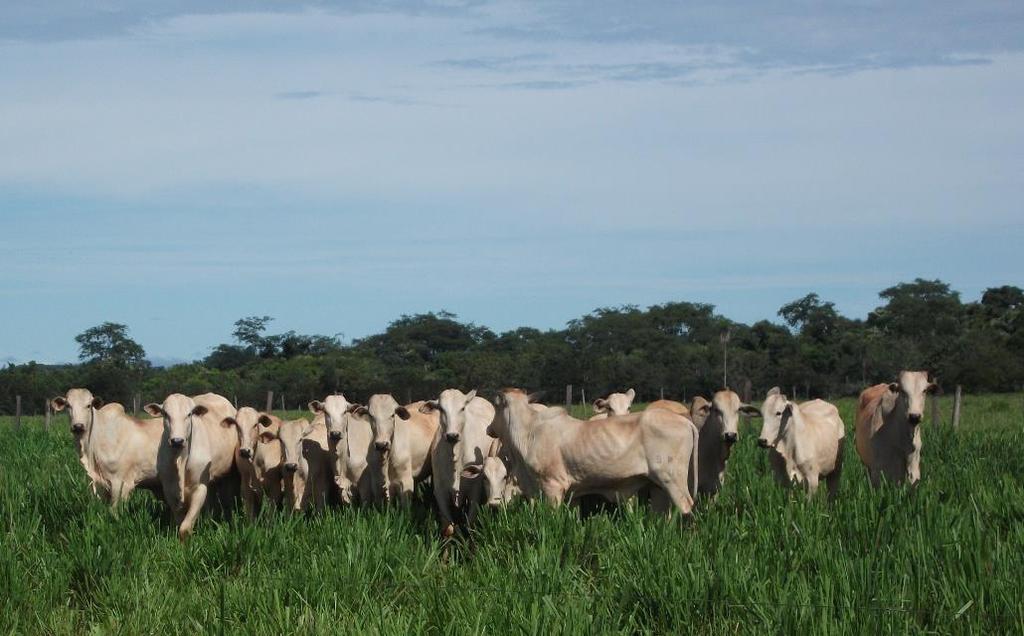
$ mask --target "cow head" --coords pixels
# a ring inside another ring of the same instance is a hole
[[[342,394],[328,396],[323,402],[315,400],[309,403],[309,411],[315,415],[323,414],[327,429],[329,442],[336,443],[342,439],[347,431],[347,418],[351,416],[348,412],[354,405],[348,402]]]
[[[889,384],[889,391],[897,397],[905,406],[907,421],[911,426],[915,426],[922,422],[927,395],[934,392],[938,387],[935,383],[928,380],[928,375],[926,371],[901,371],[897,382]]]
[[[506,503],[507,469],[503,461],[498,456],[489,456],[485,458],[482,469],[485,501],[487,506],[496,507]]]
[[[209,410],[204,406],[196,404],[192,398],[184,395],[175,393],[167,396],[162,404],[150,403],[144,407],[147,413],[155,417],[162,417],[169,444],[172,449],[179,451],[186,447],[186,442],[190,439],[195,420],[206,414]]]
[[[725,389],[715,393],[707,409],[707,415],[701,428],[702,432],[706,430],[712,434],[718,434],[723,444],[730,446],[739,440],[739,415],[760,416],[761,412],[753,406],[743,403],[735,392]]]
[[[309,421],[304,418],[293,420],[281,421],[277,435],[282,447],[282,469],[288,475],[293,474],[298,470],[302,456],[303,446],[302,441],[309,433],[312,427]]]
[[[390,451],[393,445],[396,418],[408,419],[412,416],[406,408],[398,404],[396,400],[389,394],[375,394],[370,397],[366,406],[358,405],[352,405],[348,411],[354,415],[364,417],[369,421],[374,438],[374,448],[381,453],[386,453]]]
[[[792,405],[778,387],[773,387],[768,393],[760,411],[763,420],[762,427],[758,440],[758,446],[765,448],[774,448],[783,435],[785,423],[792,413]]]
[[[237,430],[239,442],[237,453],[239,458],[245,461],[251,461],[255,454],[260,432],[260,413],[250,407],[243,407],[237,410],[236,416],[224,418],[223,425],[234,426]]]
[[[456,444],[461,440],[467,416],[466,410],[476,396],[475,389],[464,395],[459,389],[447,389],[440,394],[439,399],[425,402],[418,410],[422,413],[427,414],[438,413],[440,420],[440,429],[442,438],[450,444]]]
[[[94,410],[101,409],[104,403],[102,399],[93,395],[88,389],[80,388],[72,388],[62,397],[56,397],[51,400],[51,405],[54,411],[58,412],[66,409],[69,411],[70,429],[74,437],[83,437],[93,422]]]
[[[599,398],[593,402],[593,409],[598,413],[605,413],[609,415],[625,415],[629,413],[632,404],[635,397],[635,390],[631,388],[624,393],[612,393],[606,398]]]
[[[518,388],[506,388],[499,392],[494,398],[495,415],[491,423],[486,430],[487,435],[493,438],[507,439],[510,411],[518,404],[524,404],[533,412],[539,412],[545,410],[542,405],[532,404],[541,396],[542,392],[527,394],[525,390]]]

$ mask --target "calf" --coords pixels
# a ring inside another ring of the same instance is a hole
[[[331,465],[324,416],[316,416],[312,423],[303,418],[281,422],[278,434],[283,452],[283,462],[282,466],[286,497],[293,511],[304,511],[311,507],[318,511],[325,509],[332,479],[330,473]]]
[[[147,404],[145,410],[152,415],[162,417],[164,426],[163,444],[171,449],[158,458],[158,472],[166,501],[178,520],[178,536],[183,542],[190,536],[198,516],[207,498],[211,486],[233,473],[235,452],[239,443],[236,428],[224,422],[237,413],[227,398],[211,393],[193,397],[172,393],[160,404]]]
[[[769,391],[761,409],[763,420],[762,428],[758,441],[759,446],[769,449],[772,467],[779,482],[787,485],[794,482],[805,484],[808,498],[812,498],[817,490],[820,478],[824,478],[827,484],[830,501],[837,495],[841,472],[845,434],[845,429],[837,408],[833,405],[820,399],[812,400],[798,405],[788,400],[777,386]]]
[[[926,371],[902,371],[897,382],[876,385],[866,389],[861,393],[858,406],[855,435],[858,454],[867,469],[872,486],[877,487],[883,475],[889,481],[900,484],[907,480],[913,485],[920,479],[921,425],[927,395],[936,389],[937,385],[929,380]]]
[[[599,398],[593,402],[593,407],[596,413],[590,420],[595,420],[607,418],[611,415],[624,415],[629,413],[632,404],[635,397],[635,390],[631,388],[624,393],[612,393],[606,398]]]
[[[430,456],[439,426],[439,417],[437,413],[421,413],[422,400],[402,407],[390,394],[377,394],[370,397],[367,406],[355,405],[350,409],[353,414],[368,418],[374,434],[374,447],[381,455],[381,482],[384,486],[384,496],[389,502],[394,496],[404,505],[410,505],[415,482],[428,478],[431,472]]]
[[[368,418],[349,412],[353,406],[340,394],[326,397],[323,401],[311,401],[308,406],[311,413],[324,418],[328,434],[328,446],[334,479],[342,504],[360,503],[369,504],[380,500],[384,482],[376,483],[381,473],[381,455],[373,449],[373,432]]]
[[[521,492],[516,481],[508,468],[511,463],[511,458],[508,453],[502,452],[502,448],[499,440],[494,440],[484,461],[482,472],[485,504],[490,507],[497,507],[505,504],[520,496]]]
[[[527,494],[541,493],[551,504],[559,504],[568,496],[598,494],[611,501],[625,500],[649,484],[657,487],[652,494],[652,507],[666,512],[671,504],[684,514],[690,514],[696,489],[698,432],[692,422],[663,408],[588,422],[572,418],[560,407],[538,411],[530,408],[528,396],[520,389],[505,389],[496,398],[497,412],[489,430],[513,456],[519,475],[528,478],[519,482]]]
[[[69,410],[72,433],[76,443],[80,462],[88,475],[92,492],[115,508],[138,487],[147,488],[160,497],[160,483],[157,473],[157,457],[161,449],[162,426],[159,420],[141,420],[127,415],[122,405],[117,403],[106,404],[87,389],[73,387],[64,396],[52,398],[51,405],[55,411]]]
[[[486,432],[495,414],[494,407],[486,400],[477,396],[475,390],[464,395],[459,389],[447,389],[440,394],[438,400],[425,402],[419,409],[420,413],[429,415],[435,413],[439,416],[439,427],[431,454],[431,477],[443,536],[453,535],[455,521],[460,519],[471,525],[482,496],[481,475],[485,458],[493,440]]]
[[[732,447],[738,440],[739,434],[738,425],[740,415],[760,416],[760,412],[757,408],[743,403],[735,392],[725,389],[715,393],[711,402],[700,396],[695,397],[691,404],[690,411],[694,423],[700,431],[699,456],[700,474],[698,480],[700,493],[713,497],[718,493],[724,483],[725,473]]]
[[[235,460],[241,479],[241,491],[244,509],[251,520],[257,511],[265,500],[277,505],[281,504],[282,494],[282,450],[277,435],[281,420],[271,415],[262,414],[250,407],[242,407],[234,417],[225,418],[225,424],[234,426],[237,431],[239,442]]]

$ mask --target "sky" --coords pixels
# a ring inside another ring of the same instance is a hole
[[[941,278],[972,301],[988,286],[1024,283],[1024,2],[950,1],[822,3],[594,1],[279,2],[267,0],[6,1],[0,5],[0,361],[66,362],[77,358],[74,335],[104,321],[124,322],[154,361],[195,360],[229,339],[234,320],[247,315],[273,315],[272,332],[340,334],[346,342],[382,330],[399,315],[443,309],[498,331],[524,325],[553,329],[598,307],[705,301],[736,321],[776,320],[779,306],[813,291],[855,318],[879,306],[878,290],[916,277]]]

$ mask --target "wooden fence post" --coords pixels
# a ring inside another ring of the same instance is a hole
[[[283,393],[282,393],[280,397],[281,408],[282,412],[286,410],[285,405],[285,397]]]
[[[566,386],[565,401],[566,408],[571,407],[573,390],[572,389],[572,384],[567,384]]]
[[[46,432],[50,431],[52,412],[51,402],[48,398],[45,402],[45,415],[44,428]]]
[[[664,400],[664,388],[663,385],[660,389],[660,399]]]
[[[955,390],[954,399],[952,421],[952,426],[954,430],[958,429],[961,413],[962,388],[961,385],[957,385]]]
[[[139,411],[141,403],[141,396],[140,392],[133,395],[133,414],[137,415]]]
[[[272,411],[273,403],[273,399],[274,393],[272,390],[267,392],[266,405],[265,413],[269,413]]]
[[[238,402],[237,395],[234,395],[233,398],[233,404],[236,410],[237,410],[238,406]]]
[[[587,402],[586,403],[585,391],[586,390],[581,388],[581,400],[580,404],[583,406],[586,406]]]
[[[15,430],[20,431],[21,429],[21,396],[17,394],[16,399]]]

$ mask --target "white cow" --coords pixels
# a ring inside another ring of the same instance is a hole
[[[834,405],[819,399],[812,400],[798,405],[788,400],[778,387],[773,387],[768,393],[761,409],[763,420],[762,428],[758,441],[759,446],[769,449],[772,467],[778,481],[783,484],[805,483],[808,499],[814,496],[821,478],[826,480],[830,501],[837,495],[841,473],[845,435],[845,428],[838,411]]]
[[[700,474],[698,480],[700,493],[714,498],[724,483],[725,473],[732,446],[737,442],[739,434],[738,424],[740,415],[760,416],[760,410],[743,402],[735,392],[725,389],[715,393],[711,402],[700,396],[695,397],[691,404],[690,411],[693,422],[700,430],[699,456]]]
[[[488,432],[499,439],[514,457],[521,488],[530,496],[539,492],[551,504],[559,504],[568,496],[598,494],[611,501],[625,500],[652,483],[656,488],[652,494],[652,508],[667,511],[671,504],[685,515],[691,513],[696,486],[698,431],[689,420],[667,410],[656,409],[589,422],[572,418],[561,408],[550,408],[540,411],[530,408],[527,394],[519,389],[507,389],[498,394],[496,401],[497,412]]]
[[[629,413],[632,404],[635,397],[635,390],[631,388],[624,393],[612,393],[606,398],[599,398],[594,401],[593,408],[596,413],[589,420],[605,419],[611,415],[625,415]]]
[[[276,505],[280,504],[283,492],[282,471],[282,448],[277,436],[281,421],[277,417],[261,413],[250,407],[241,407],[235,416],[226,418],[225,423],[236,427],[239,443],[235,459],[241,480],[241,491],[244,509],[251,520],[265,499]]]
[[[386,485],[385,492],[386,499],[398,498],[403,505],[409,505],[416,482],[426,479],[431,473],[431,451],[439,425],[438,413],[426,414],[418,411],[423,404],[422,400],[402,407],[390,394],[376,394],[371,396],[366,406],[355,405],[351,410],[355,415],[368,418],[374,433],[374,447],[382,456],[380,482]]]
[[[73,387],[64,396],[52,398],[51,405],[55,411],[69,410],[71,432],[75,439],[80,461],[90,479],[92,492],[115,507],[137,487],[143,487],[160,496],[160,483],[157,473],[157,456],[161,449],[162,425],[159,419],[141,420],[127,415],[122,405],[117,403],[106,404],[87,389]]]
[[[440,424],[431,454],[432,482],[443,536],[448,537],[454,533],[454,523],[462,518],[468,527],[473,521],[482,496],[482,485],[480,477],[486,455],[494,439],[488,436],[486,431],[494,417],[495,409],[487,400],[477,396],[475,389],[466,394],[457,389],[446,389],[436,401],[427,401],[419,409],[420,413],[429,415],[437,413]]]
[[[340,499],[345,504],[361,503],[370,504],[382,499],[383,483],[378,483],[382,469],[380,454],[373,449],[373,433],[368,417],[356,415],[350,411],[355,407],[341,394],[328,396],[322,401],[313,401],[308,404],[310,412],[324,418],[328,433],[328,445],[333,465],[333,475]]]
[[[327,431],[324,416],[319,415],[311,422],[303,418],[281,422],[278,435],[283,451],[283,471],[286,497],[294,511],[304,511],[311,507],[318,512],[326,507],[332,481]]]
[[[236,428],[224,422],[227,418],[236,416],[236,410],[227,399],[219,395],[208,393],[193,397],[177,394],[167,395],[162,404],[150,403],[144,409],[153,416],[162,417],[164,425],[164,439],[172,452],[159,458],[158,469],[165,499],[178,521],[178,536],[183,541],[187,539],[206,500],[211,486],[234,472],[234,456],[239,443]]]
[[[482,468],[482,475],[484,486],[484,503],[490,507],[496,507],[504,505],[522,495],[516,480],[508,467],[512,465],[512,459],[509,453],[503,452],[500,440],[495,439],[492,443]]]
[[[937,385],[929,380],[926,371],[902,371],[897,382],[872,386],[861,392],[858,407],[856,425],[856,442],[858,454],[868,471],[871,484],[877,488],[883,475],[891,482],[898,483],[908,480],[912,486],[920,479],[921,425],[927,395],[936,389]]]

